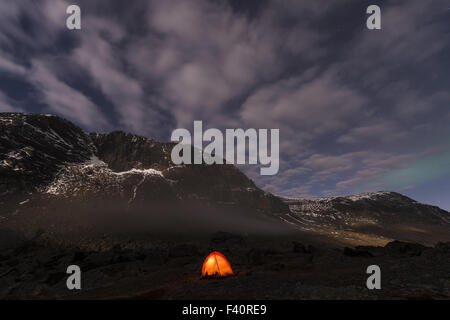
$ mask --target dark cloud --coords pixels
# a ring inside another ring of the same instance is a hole
[[[416,162],[445,153],[440,147],[449,136],[449,82],[448,35],[450,31],[445,1],[386,1],[382,3],[382,30],[370,31],[365,28],[365,1],[210,1],[143,1],[123,2],[79,0],[83,15],[81,31],[68,31],[65,27],[67,0],[24,1],[0,2],[0,111],[52,112],[61,115],[92,131],[103,131],[117,128],[169,141],[171,130],[180,127],[191,128],[193,120],[203,120],[205,127],[232,128],[280,128],[280,173],[273,177],[261,177],[255,167],[242,168],[266,190],[293,196],[315,196],[367,191],[392,187],[384,177],[403,169],[419,167]],[[410,193],[421,199],[421,174],[416,180],[404,179]],[[401,190],[401,180],[395,189]]]

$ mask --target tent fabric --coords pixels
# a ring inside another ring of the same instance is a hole
[[[222,277],[232,275],[234,274],[230,264],[224,255],[219,252],[215,251],[208,255],[203,264],[202,271],[202,277],[213,276],[218,276]]]

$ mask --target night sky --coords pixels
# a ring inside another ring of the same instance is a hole
[[[276,1],[221,1],[217,0],[181,1],[124,1],[0,0],[0,112],[11,111],[58,114],[74,122],[87,131],[104,132],[122,130],[169,142],[172,130],[181,127],[191,129],[193,120],[203,120],[204,128],[280,128],[280,171],[276,176],[260,177],[258,167],[242,168],[262,188],[280,195],[300,197],[332,196],[380,190],[398,191],[417,200],[450,210],[450,8],[449,1],[337,1],[290,0]],[[82,30],[69,31],[66,27],[66,9],[69,4],[78,4],[82,11]],[[366,9],[371,3],[381,6],[381,30],[368,30]]]

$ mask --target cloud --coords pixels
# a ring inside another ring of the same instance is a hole
[[[7,57],[7,53],[1,52],[2,56],[0,56],[0,71],[19,76],[23,76],[26,72],[26,68],[23,66],[13,61],[11,57]]]
[[[381,142],[383,143],[395,141],[399,139],[404,138],[408,136],[408,132],[402,129],[400,125],[392,121],[388,121],[384,120],[377,123],[364,125],[362,126],[352,128],[345,134],[338,137],[337,142],[342,143],[352,144],[364,142]]]
[[[447,110],[449,106],[450,102],[450,95],[448,92],[440,91],[436,92],[426,95],[420,95],[416,92],[414,90],[410,89],[398,99],[398,103],[396,105],[396,111],[399,117],[406,118],[415,118],[413,117],[428,115],[437,111],[438,112],[441,110]]]
[[[199,1],[194,5],[185,1],[172,1],[168,2],[154,1],[149,4],[147,20],[149,31],[147,35],[130,46],[128,60],[146,81],[155,82],[158,93],[170,108],[179,126],[188,126],[194,119],[205,118],[214,126],[218,126],[225,122],[232,121],[233,115],[227,112],[230,103],[244,95],[262,82],[277,78],[288,66],[287,56],[297,54],[299,59],[307,60],[319,56],[317,51],[313,55],[310,50],[317,46],[320,36],[310,28],[298,23],[288,30],[284,30],[278,16],[279,12],[270,7],[261,16],[251,20],[243,15],[238,15],[224,2],[220,4],[208,1]],[[148,67],[150,60],[153,67]]]
[[[119,120],[124,126],[128,130],[138,133],[147,133],[148,131],[146,126],[151,127],[155,125],[158,119],[152,112],[152,108],[146,108],[146,103],[142,86],[138,81],[124,71],[116,45],[124,38],[125,34],[121,28],[112,22],[107,20],[95,17],[86,17],[83,22],[85,30],[81,38],[81,45],[76,48],[72,53],[70,57],[71,61],[86,72],[87,76],[93,79],[94,83],[108,100],[113,104],[114,110],[119,116]]]
[[[311,169],[310,174],[306,174],[297,182],[302,184],[302,192],[317,194],[341,194],[347,192],[358,192],[391,187],[378,178],[391,171],[406,168],[416,159],[423,157],[423,147],[442,142],[431,137],[424,142],[424,137],[431,133],[430,123],[435,128],[446,126],[448,98],[445,90],[436,81],[437,74],[430,74],[430,70],[439,70],[439,55],[448,48],[448,44],[440,39],[445,33],[442,22],[437,18],[437,13],[442,11],[438,3],[414,1],[408,3],[398,2],[382,6],[382,29],[379,33],[363,29],[356,30],[346,41],[345,51],[338,52],[326,67],[329,71],[316,72],[303,83],[297,80],[287,79],[260,90],[246,101],[243,107],[243,116],[249,120],[261,124],[274,126],[283,123],[280,135],[288,136],[292,142],[285,145],[291,150],[302,148],[310,153],[300,165]],[[295,191],[286,180],[279,177],[279,183],[271,181],[272,188],[280,190],[285,195]],[[318,88],[310,99],[303,88]],[[427,81],[438,85],[433,88],[427,88],[423,85]],[[349,99],[339,99],[339,94],[343,89]],[[328,81],[318,81],[323,74],[328,75]],[[291,88],[284,84],[290,82],[296,84]],[[349,101],[354,108],[345,108]],[[412,73],[411,65],[417,66]],[[305,110],[303,106],[312,106]],[[299,165],[292,162],[291,166]]]
[[[262,127],[270,127],[274,124],[287,126],[292,129],[296,128],[297,134],[309,135],[312,137],[345,127],[348,119],[361,113],[367,99],[358,92],[340,82],[330,70],[307,82],[299,78],[283,80],[259,90],[249,97],[243,105],[241,115],[245,122]]]
[[[25,82],[35,90],[30,95],[38,101],[23,100],[20,106],[27,111],[41,111],[40,102],[46,105],[43,109],[58,113],[90,129],[114,128],[168,140],[167,132],[178,127],[191,128],[193,120],[203,120],[205,127],[232,128],[280,128],[280,173],[273,177],[260,177],[255,168],[244,168],[264,189],[291,195],[320,195],[383,187],[381,177],[393,170],[405,169],[424,156],[423,149],[441,143],[443,135],[450,134],[448,127],[447,59],[441,57],[448,48],[446,25],[440,15],[440,2],[410,1],[393,1],[382,5],[382,31],[371,31],[348,21],[356,19],[348,1],[326,2],[289,0],[261,2],[255,12],[240,11],[225,1],[135,1],[131,3],[79,0],[82,11],[82,31],[70,32],[65,27],[67,0],[24,1],[0,2],[0,70],[15,79]],[[3,94],[0,98],[0,110],[18,110],[19,102]],[[15,85],[0,83],[4,92]]]
[[[317,182],[321,177],[325,176],[327,180],[336,179],[334,187],[326,191],[326,195],[336,195],[344,193],[351,193],[391,188],[399,190],[416,185],[435,178],[438,172],[443,173],[449,171],[441,166],[447,161],[448,163],[448,147],[446,148],[432,148],[419,153],[402,154],[398,155],[390,153],[380,153],[369,151],[344,154],[338,156],[316,155],[304,162],[306,166],[311,165],[314,170],[314,174],[310,177],[310,181]],[[439,162],[441,167],[434,167],[431,171],[430,168]],[[345,173],[333,177],[333,173]],[[427,171],[424,167],[428,167]]]
[[[445,34],[445,24],[441,23],[439,15],[443,10],[442,1],[396,1],[382,6],[382,29],[378,31],[372,31],[362,28],[351,42],[348,48],[337,63],[341,65],[340,68],[345,69],[348,77],[371,89],[378,89],[380,94],[384,93],[379,89],[388,89],[395,82],[404,81],[407,86],[410,81],[408,74],[400,74],[414,66],[418,69],[430,62],[430,59],[448,47],[447,42],[441,39]]]
[[[36,60],[32,60],[32,67],[28,75],[28,79],[38,88],[43,100],[47,105],[50,110],[67,118],[82,124],[87,127],[95,129],[103,128],[108,124],[96,105],[87,97],[78,91],[74,89],[59,79],[52,71],[48,63]]]
[[[65,30],[66,9],[69,3],[63,0],[42,0],[38,3],[25,0],[19,0],[15,1],[3,1],[0,5],[0,43],[4,46],[10,48],[14,47],[14,42],[20,42],[22,48],[15,48],[25,54],[25,50],[36,50],[53,45],[56,37],[60,32]],[[28,28],[24,28],[24,23],[28,23]]]
[[[4,93],[0,91],[0,112],[21,112],[23,111],[20,107],[14,106],[10,98],[7,97]]]
[[[369,155],[368,153],[363,151],[364,152],[359,152],[349,153],[341,155],[333,155],[315,154],[311,156],[307,159],[303,161],[304,165],[309,168],[313,169],[314,172],[321,174],[330,174],[330,173],[348,170],[352,168],[356,159]]]
[[[53,44],[61,32],[66,32],[65,25],[67,2],[62,0],[54,1],[42,0],[38,5],[33,2],[19,0],[14,2],[2,3],[0,7],[0,24],[2,28],[0,39],[6,48],[17,47],[17,42],[21,43],[19,53],[27,55],[26,63],[18,62],[13,58],[14,50],[3,52],[0,58],[0,69],[25,80],[32,84],[37,91],[36,98],[41,100],[30,103],[41,102],[47,104],[47,110],[63,116],[84,126],[91,129],[100,129],[108,126],[107,120],[90,98],[61,80],[57,69],[64,69],[65,65],[60,65],[57,59],[45,52],[49,49],[53,50]],[[19,20],[26,18],[31,27],[28,31],[23,28]],[[14,107],[14,111],[22,111],[27,108],[20,108]],[[21,51],[28,51],[27,53]]]

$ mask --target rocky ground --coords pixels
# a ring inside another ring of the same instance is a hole
[[[395,241],[383,247],[361,246],[353,248],[343,247],[336,248],[314,240],[308,245],[303,238],[289,237],[265,238],[218,232],[207,237],[187,238],[158,238],[142,235],[73,239],[69,242],[51,240],[45,234],[37,234],[33,240],[21,240],[10,233],[9,242],[2,238],[2,250],[0,256],[0,299],[221,299],[450,299],[450,243],[441,243],[433,247]],[[235,273],[232,277],[220,279],[201,279],[201,269],[204,258],[213,250],[221,251],[229,260]],[[72,264],[80,265],[82,272],[82,290],[70,292],[66,287],[66,267]],[[382,290],[367,290],[366,285],[366,268],[373,264],[380,266],[382,274]]]

